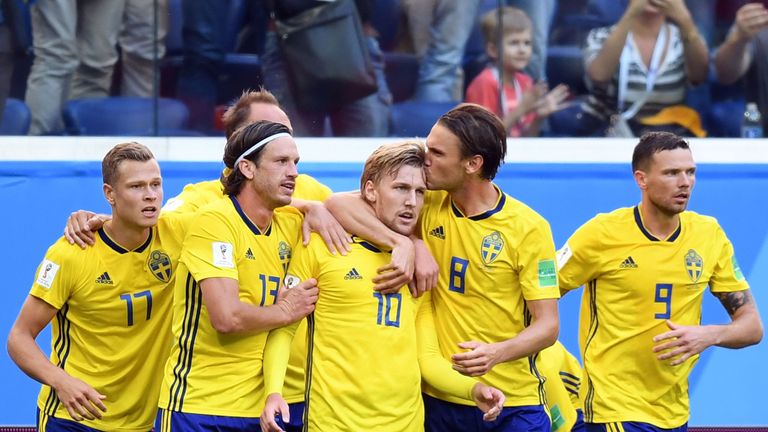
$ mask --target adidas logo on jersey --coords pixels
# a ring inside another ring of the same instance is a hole
[[[358,271],[354,268],[353,268],[345,275],[344,279],[346,280],[350,280],[361,279],[363,278]]]
[[[443,226],[441,225],[436,228],[432,229],[429,233],[429,235],[434,236],[440,239],[445,240],[445,235]]]
[[[255,257],[250,248],[248,248],[245,254],[245,257],[246,259],[255,260]]]
[[[638,266],[635,262],[631,256],[629,256],[620,264],[619,268],[623,269],[628,268],[638,268]]]
[[[106,284],[111,285],[114,283],[113,282],[108,274],[108,272],[105,272],[99,276],[96,280],[97,285],[98,284]]]

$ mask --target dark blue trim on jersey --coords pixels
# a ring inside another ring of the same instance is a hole
[[[572,379],[578,382],[580,382],[581,379],[578,377],[574,375],[567,372],[561,371],[560,370],[559,375],[567,377]],[[577,383],[576,385],[578,385]]]
[[[302,431],[307,431],[309,422],[310,398],[313,374],[313,360],[314,344],[315,328],[316,324],[314,318],[314,311],[307,316],[307,357],[305,369],[305,389],[304,398],[305,404],[302,421],[303,425]]]
[[[353,243],[358,244],[368,250],[375,253],[380,253],[384,252],[378,247],[371,243],[360,238],[356,236],[352,236]]]
[[[561,380],[564,384],[574,386],[572,387],[577,388],[581,385],[577,382],[574,382],[562,377],[561,376]]]
[[[185,303],[185,309],[181,333],[178,338],[179,352],[176,363],[173,370],[174,379],[169,389],[169,400],[167,410],[172,411],[181,411],[183,407],[184,398],[188,385],[187,380],[191,367],[193,353],[200,317],[202,301],[202,295],[201,290],[191,274],[188,274],[186,282]]]
[[[498,203],[495,207],[483,213],[473,216],[467,217],[469,220],[476,221],[486,219],[497,213],[502,210],[506,201],[506,196],[502,190],[498,186],[494,185],[494,188],[499,192],[500,196]],[[461,211],[455,204],[451,198],[451,205],[454,215],[457,217],[463,218],[466,217]]]
[[[64,370],[66,366],[66,362],[71,349],[71,339],[69,333],[71,326],[71,321],[67,318],[69,310],[69,305],[65,304],[56,314],[56,319],[58,323],[59,334],[55,343],[54,348],[57,353],[58,361],[57,366]],[[53,416],[61,403],[56,393],[52,387],[48,386],[50,392],[45,404],[45,412],[49,417]]]
[[[587,352],[593,339],[597,332],[599,327],[599,322],[596,298],[596,292],[597,280],[592,279],[588,285],[588,290],[590,298],[589,302],[590,316],[590,323],[587,340],[584,349],[584,358],[586,358]],[[584,404],[584,408],[585,422],[591,422],[593,417],[593,403],[595,390],[594,385],[590,377],[587,374],[587,391]]]
[[[641,216],[639,206],[635,206],[633,210],[635,222],[640,230],[649,240],[654,241],[660,241],[660,240],[647,231],[643,225]],[[669,242],[674,242],[679,236],[681,232],[682,225],[683,224],[679,223],[677,228],[673,234],[665,241]]]
[[[108,236],[105,230],[102,228],[97,231],[97,232],[102,241],[108,246],[119,254],[123,254],[131,252],[119,245]],[[144,243],[133,251],[137,253],[142,253],[151,243],[153,235],[153,230],[154,229],[150,228],[148,236]]]
[[[243,221],[250,230],[256,235],[264,235],[269,236],[271,233],[271,228],[272,226],[271,221],[265,232],[262,233],[260,229],[250,220],[243,210],[237,199],[233,195],[228,195],[233,204],[237,212],[240,216]]]

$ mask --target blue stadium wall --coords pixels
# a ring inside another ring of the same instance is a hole
[[[25,138],[14,141],[0,141],[0,195],[3,205],[0,222],[4,230],[0,259],[3,271],[5,299],[0,306],[0,334],[4,340],[29,289],[37,266],[49,245],[60,235],[66,218],[75,209],[109,212],[101,192],[100,158],[109,146],[124,139],[103,139],[96,144],[88,142],[40,143]],[[570,233],[596,213],[637,204],[640,195],[631,175],[628,159],[631,151],[632,142],[620,142],[613,146],[558,142],[550,146],[546,143],[523,143],[521,147],[511,146],[507,164],[501,170],[496,181],[505,192],[525,202],[549,220],[558,248]],[[711,148],[699,143],[693,147],[699,163],[696,186],[689,209],[717,217],[734,244],[738,258],[763,312],[763,322],[767,321],[768,299],[764,294],[768,279],[768,143],[743,147],[727,144]],[[691,426],[723,425],[742,426],[768,425],[768,418],[763,403],[768,381],[765,365],[768,358],[768,343],[742,350],[710,349],[701,358],[691,378]],[[300,164],[301,171],[312,175],[336,191],[356,189],[364,158],[380,141],[372,140],[358,145],[351,141],[340,147],[333,141],[312,140],[305,146],[300,139],[300,150],[305,161]],[[215,178],[222,167],[216,160],[221,153],[221,143],[209,148],[150,141],[161,162],[166,199],[178,193],[185,184]],[[0,425],[32,425],[35,419],[35,403],[39,385],[18,370],[3,349],[0,359]],[[580,291],[567,295],[561,302],[561,339],[571,351],[578,352],[577,336],[578,308],[581,295]],[[703,323],[724,323],[728,318],[719,302],[712,295],[705,295]],[[49,352],[50,333],[47,328],[38,339],[45,352]],[[28,143],[27,150],[18,149]]]

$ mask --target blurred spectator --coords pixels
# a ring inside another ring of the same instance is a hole
[[[120,0],[37,0],[31,7],[31,16],[35,57],[28,80],[25,99],[32,115],[30,134],[35,135],[58,133],[64,130],[61,113],[65,101],[72,98],[104,97],[109,96],[113,67],[117,60],[116,42],[123,15],[124,2]]]
[[[177,97],[187,105],[190,113],[190,124],[194,129],[204,132],[213,130],[214,110],[218,97],[218,77],[225,58],[224,38],[227,15],[232,0],[183,0],[182,5],[183,29],[182,33],[183,43],[183,65],[179,72],[176,91]]]
[[[743,6],[738,10],[735,21],[725,41],[717,50],[714,61],[718,80],[724,84],[732,84],[740,78],[745,77],[746,97],[748,102],[756,102],[762,115],[763,128],[768,132],[768,10],[762,3],[750,3]]]
[[[153,97],[155,93],[155,71],[156,61],[163,58],[165,54],[165,39],[168,28],[168,0],[126,0],[122,26],[118,40],[121,49],[122,77],[120,91],[121,96],[138,97]]]
[[[593,29],[588,36],[584,53],[587,85],[591,93],[585,105],[580,134],[588,135],[607,127],[609,118],[614,115],[623,113],[635,135],[645,128],[638,120],[657,114],[664,108],[684,103],[687,84],[698,85],[706,79],[708,68],[708,53],[706,44],[700,35],[683,0],[631,0],[619,22],[615,26]]]
[[[403,0],[402,5],[404,13],[407,17],[415,53],[421,57],[418,82],[414,99],[419,101],[442,102],[461,100],[463,88],[461,66],[466,44],[474,25],[480,0]]]
[[[534,31],[531,20],[522,10],[511,7],[505,7],[501,10],[502,16],[502,28],[498,27],[498,11],[494,10],[487,13],[482,17],[481,26],[486,45],[487,55],[493,60],[493,64],[488,67],[475,78],[467,89],[466,101],[483,105],[502,118],[509,135],[514,137],[539,135],[541,122],[552,113],[565,107],[562,102],[568,97],[568,87],[561,84],[548,93],[546,83],[535,84],[532,78],[522,71],[528,66],[532,53],[532,35]],[[504,97],[500,99],[499,94],[500,68],[503,76]],[[500,64],[498,57],[497,41],[501,38],[503,60]]]
[[[523,10],[529,16],[533,23],[533,52],[528,66],[526,69],[535,81],[546,80],[546,70],[547,48],[552,20],[556,6],[556,0],[506,0],[507,4]]]
[[[323,136],[325,132],[326,117],[330,122],[332,135],[352,137],[357,136],[387,136],[389,125],[389,110],[392,100],[384,75],[383,55],[374,36],[375,32],[368,22],[372,8],[372,0],[354,0],[366,34],[369,52],[375,70],[378,86],[378,92],[353,102],[334,112],[311,112],[297,106],[289,86],[285,63],[281,53],[276,34],[271,30],[267,35],[262,63],[264,74],[264,83],[266,88],[275,95],[292,120],[295,136]],[[276,16],[282,19],[286,19],[312,8],[320,6],[327,2],[320,0],[291,0],[273,3],[277,6]]]

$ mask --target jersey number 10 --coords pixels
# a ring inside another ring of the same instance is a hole
[[[373,296],[378,299],[377,318],[377,325],[381,325],[395,327],[400,327],[400,319],[402,295],[401,293],[384,294],[374,291]],[[392,310],[396,311],[394,319],[392,319]],[[396,310],[394,304],[396,300]]]

